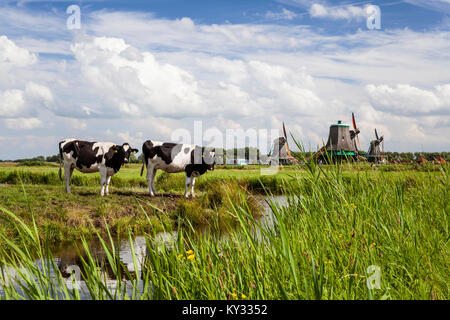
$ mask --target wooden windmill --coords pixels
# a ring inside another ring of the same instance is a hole
[[[339,120],[337,124],[332,124],[330,127],[328,139],[326,145],[313,155],[312,157],[322,162],[327,162],[331,161],[333,162],[345,160],[357,160],[358,151],[357,142],[360,150],[360,145],[358,135],[361,131],[357,128],[354,114],[352,112],[352,117],[353,129],[351,130],[348,124],[344,124]]]
[[[284,122],[283,123],[283,137],[280,137],[274,140],[273,145],[271,150],[272,150],[269,154],[270,161],[271,165],[279,164],[282,165],[287,165],[295,163],[298,163],[298,160],[293,157],[290,150]]]

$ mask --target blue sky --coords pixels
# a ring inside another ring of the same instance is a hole
[[[4,1],[6,5],[19,7],[36,12],[54,10],[63,13],[69,4],[77,4],[86,13],[100,10],[146,12],[154,14],[156,18],[179,19],[185,17],[189,17],[199,23],[206,24],[220,24],[229,23],[233,24],[248,23],[271,23],[275,21],[288,25],[306,24],[331,33],[337,32],[354,31],[365,26],[365,21],[358,23],[347,23],[340,21],[333,23],[312,18],[309,12],[312,3],[326,4],[330,7],[343,8],[349,5],[360,6],[367,4],[379,5],[383,13],[383,28],[409,28],[419,31],[428,30],[440,27],[450,12],[450,4],[445,1],[420,1],[386,0],[364,1],[338,1],[254,0],[192,0],[188,1],[178,0],[136,0],[124,1],[116,0],[110,1],[106,0],[90,1],[28,1]],[[293,12],[296,16],[291,19],[279,19],[266,17],[267,12],[280,12],[284,9]]]
[[[34,0],[12,1],[0,1],[0,160],[55,154],[57,141],[67,137],[132,143],[139,148],[146,139],[173,140],[184,130],[193,134],[194,121],[203,120],[203,128],[224,133],[228,130],[261,130],[280,129],[283,120],[292,134],[314,149],[327,139],[329,125],[337,120],[350,121],[351,112],[355,112],[361,131],[362,144],[366,150],[376,128],[385,135],[387,151],[449,151],[450,144],[450,0],[313,1],[309,0],[219,0],[45,1]],[[81,12],[81,30],[68,30],[66,8],[73,4],[79,5]],[[381,11],[381,30],[367,29],[367,9],[368,5],[378,5]],[[258,137],[258,145],[264,152],[273,137],[263,134]]]

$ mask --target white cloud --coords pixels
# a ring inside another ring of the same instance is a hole
[[[68,123],[73,129],[84,130],[88,129],[87,123],[86,121],[74,118],[70,118],[66,120]]]
[[[0,91],[0,118],[15,118],[33,115],[35,115],[39,106],[50,107],[53,100],[52,92],[45,86],[37,84],[33,82],[28,82],[23,90],[19,89],[15,89]]]
[[[98,92],[106,99],[109,104],[105,109],[103,113],[108,116],[107,112],[118,112],[131,116],[138,116],[144,114],[181,116],[189,114],[204,114],[205,110],[201,104],[201,98],[198,92],[198,84],[193,76],[175,65],[159,63],[151,52],[141,52],[125,43],[123,39],[103,37],[85,37],[72,45],[72,51],[80,66],[82,77],[90,86],[92,91]]]
[[[450,84],[439,86],[433,91],[421,89],[410,85],[400,84],[393,88],[386,85],[368,85],[366,89],[372,104],[377,108],[386,112],[404,115],[411,115],[437,113],[441,113],[448,114],[450,110]]]
[[[46,125],[55,116],[55,127],[45,131],[56,139],[73,136],[85,139],[120,141],[126,138],[135,141],[150,139],[169,140],[174,129],[191,127],[194,120],[203,120],[206,127],[215,127],[223,131],[228,128],[280,128],[282,120],[306,145],[319,143],[327,138],[329,125],[337,120],[350,121],[351,112],[355,111],[361,131],[361,144],[366,147],[373,136],[373,127],[379,129],[386,136],[386,148],[417,150],[423,142],[426,148],[437,150],[450,148],[448,107],[449,103],[450,33],[446,31],[415,32],[410,30],[388,30],[376,33],[363,31],[337,36],[322,34],[306,26],[265,24],[246,25],[242,24],[210,25],[196,23],[188,18],[174,20],[158,19],[146,14],[101,11],[92,14],[84,25],[89,35],[76,34],[68,51],[73,59],[43,59],[23,67],[14,64],[0,79],[0,118],[36,118]],[[36,50],[44,50],[49,41],[31,37],[26,39],[7,38],[37,58]],[[48,51],[62,52],[64,45],[49,47]],[[407,134],[414,135],[416,140],[408,143]]]
[[[284,8],[279,12],[267,11],[265,15],[265,17],[269,19],[282,20],[292,20],[297,17],[297,14],[294,12]]]
[[[0,91],[0,117],[16,117],[22,115],[25,111],[27,107],[26,105],[23,91],[14,89],[15,90],[7,90],[3,92]]]
[[[364,8],[350,5],[346,6],[340,6],[332,7],[320,4],[314,3],[316,4],[312,4],[309,10],[311,17],[318,18],[325,18],[351,20],[359,20],[367,16],[366,12],[365,12]]]
[[[7,65],[18,66],[23,67],[34,63],[37,61],[37,57],[35,54],[31,53],[26,49],[17,46],[13,41],[9,40],[7,36],[3,35],[0,38],[0,65]]]
[[[36,118],[18,118],[14,119],[5,119],[4,122],[6,127],[10,129],[19,130],[28,130],[45,127],[44,126],[44,124],[40,119]]]
[[[37,101],[42,103],[47,106],[48,105],[53,102],[54,99],[51,91],[48,87],[32,82],[30,82],[26,84],[25,93],[27,97],[35,102]]]

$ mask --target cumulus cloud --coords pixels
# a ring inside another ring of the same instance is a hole
[[[223,57],[205,56],[191,60],[190,65],[192,70],[189,71],[172,63],[160,61],[152,52],[139,50],[126,43],[123,39],[106,37],[83,37],[71,46],[80,69],[82,81],[89,83],[89,91],[103,98],[101,108],[93,109],[84,105],[83,109],[87,116],[93,115],[107,117],[127,116],[131,117],[146,116],[162,116],[176,118],[199,116],[208,117],[223,114],[230,116],[249,116],[256,113],[276,111],[281,101],[287,111],[310,114],[318,112],[321,101],[314,91],[314,79],[302,70],[294,70],[274,64],[270,64],[255,60],[228,59]]]
[[[241,24],[211,25],[195,23],[192,19],[158,19],[143,13],[101,11],[93,13],[85,23],[87,34],[76,34],[67,51],[72,57],[49,59],[25,65],[0,62],[0,66],[9,64],[10,71],[0,78],[0,119],[38,119],[45,125],[56,116],[55,127],[48,130],[48,135],[59,139],[70,136],[86,139],[119,141],[127,139],[139,144],[146,139],[170,140],[172,131],[179,128],[191,129],[194,120],[203,120],[206,126],[224,131],[228,128],[281,128],[281,122],[304,142],[318,144],[327,138],[329,125],[337,120],[350,121],[351,112],[355,111],[361,130],[361,144],[367,144],[373,137],[373,127],[380,128],[387,139],[386,148],[417,149],[417,143],[424,141],[429,148],[440,149],[450,145],[448,112],[450,91],[448,77],[450,44],[448,31],[415,32],[410,30],[390,30],[373,33],[359,31],[353,34],[328,35],[313,31],[308,26]],[[32,50],[54,50],[61,53],[61,48],[46,46],[47,40],[9,39],[15,46],[26,50],[31,58],[40,56]],[[409,145],[406,138],[399,138],[406,133],[416,136],[415,145]]]
[[[0,91],[0,118],[15,118],[30,115],[36,115],[38,107],[42,106],[47,107],[51,106],[53,99],[53,95],[49,88],[45,86],[37,84],[29,81],[24,89],[15,89]]]
[[[26,49],[17,46],[13,41],[9,40],[7,36],[3,35],[0,38],[0,65],[7,65],[23,67],[35,63],[37,60],[37,56]]]
[[[387,85],[379,85],[377,86],[372,84],[365,87],[372,104],[377,108],[384,111],[396,114],[404,115],[427,114],[440,113],[449,114],[450,110],[450,86],[448,84],[436,87],[433,91],[418,88],[410,85],[400,84],[395,87],[391,87]]]
[[[23,91],[14,89],[15,90],[8,90],[1,92],[0,90],[0,117],[16,117],[21,115],[25,112],[27,107],[25,103],[24,93]]]
[[[112,112],[118,112],[131,116],[138,116],[143,114],[164,115],[176,115],[181,116],[189,114],[203,114],[205,109],[201,106],[201,99],[198,92],[198,84],[193,76],[175,65],[159,63],[151,52],[141,52],[135,48],[130,47],[123,39],[104,37],[85,37],[72,45],[73,53],[80,66],[83,79],[89,83],[92,91],[100,92],[102,96],[106,99],[110,106],[105,106],[103,113]]]

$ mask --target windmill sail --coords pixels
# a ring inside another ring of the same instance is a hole
[[[360,150],[361,148],[358,134],[358,130],[356,124],[354,113],[352,111],[352,117],[353,127],[355,131],[356,135],[356,139],[358,143],[359,149]],[[355,143],[355,149],[359,150],[356,147],[356,141]]]
[[[290,148],[289,150],[288,140],[285,127],[284,122],[283,123],[283,132],[286,143],[286,149],[288,158],[289,157],[291,157]]]

